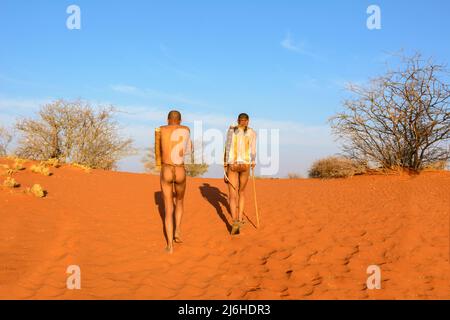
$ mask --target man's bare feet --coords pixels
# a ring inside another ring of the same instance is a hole
[[[173,244],[168,245],[166,246],[165,250],[168,254],[172,254],[173,252]]]
[[[183,243],[182,238],[181,240],[180,232],[176,231],[174,237],[174,241],[175,243],[179,243],[179,244]]]
[[[240,233],[240,223],[237,221],[235,221],[232,226],[231,235],[236,235]]]
[[[174,240],[174,242],[178,244],[182,244],[183,242],[181,238],[179,237],[175,237]]]

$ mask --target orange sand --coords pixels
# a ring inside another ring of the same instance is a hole
[[[229,236],[226,221],[231,221],[226,206],[226,187],[221,179],[189,179],[183,226],[183,244],[175,246],[174,255],[164,253],[165,242],[161,214],[161,196],[158,177],[142,174],[108,172],[97,170],[87,173],[80,169],[66,166],[52,170],[55,174],[49,177],[31,173],[28,169],[13,175],[22,186],[13,190],[0,187],[0,299],[399,299],[450,299],[449,225],[450,199],[450,172],[428,172],[418,175],[365,176],[333,181],[307,180],[257,180],[258,204],[260,209],[261,227],[258,231],[248,222],[238,237]],[[75,264],[81,267],[81,290],[66,290],[67,266]],[[366,289],[367,267],[374,264],[381,267],[382,290]],[[21,191],[38,182],[49,192],[46,198],[40,199]],[[255,223],[251,184],[248,184],[247,215]]]

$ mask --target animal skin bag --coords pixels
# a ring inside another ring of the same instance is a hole
[[[241,163],[242,164],[231,164],[230,166],[230,170],[234,172],[245,172],[249,170],[250,166],[249,164],[245,164]]]

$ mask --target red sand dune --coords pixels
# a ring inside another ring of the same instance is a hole
[[[329,181],[303,179],[297,180],[257,180],[258,203],[261,217],[261,227],[258,231],[248,222],[240,236],[230,237],[225,221],[231,221],[226,206],[226,187],[221,179],[189,179],[183,226],[184,244],[176,245],[174,255],[166,255],[161,212],[161,199],[158,176],[112,172],[97,170],[87,173],[77,168],[65,166],[51,171],[55,174],[49,177],[31,173],[28,169],[13,176],[23,186],[13,190],[0,188],[0,299],[349,299],[450,299],[449,229],[450,195],[450,172],[428,172],[418,175],[365,176]],[[382,290],[367,290],[367,267],[374,264],[381,267]],[[79,265],[81,269],[81,290],[67,290],[66,284],[68,265]],[[48,192],[48,197],[40,199],[21,191],[34,183],[40,183]],[[247,215],[255,223],[251,184],[248,188]]]

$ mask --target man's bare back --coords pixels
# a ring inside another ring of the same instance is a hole
[[[184,165],[184,156],[190,147],[190,130],[187,126],[179,125],[168,125],[160,127],[161,136],[162,156],[162,163],[172,165]]]

